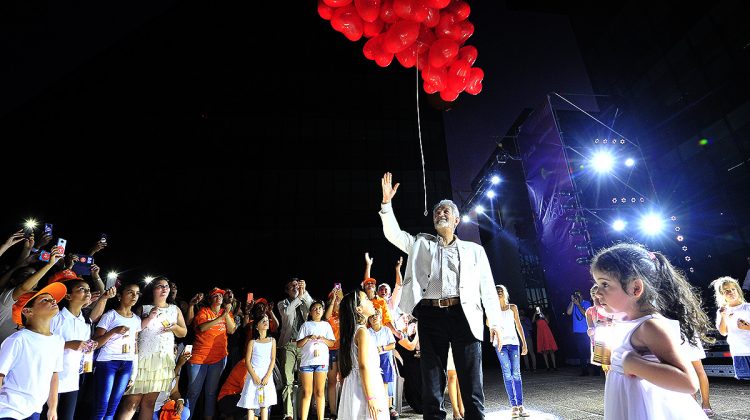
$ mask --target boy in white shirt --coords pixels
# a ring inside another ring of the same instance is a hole
[[[0,346],[0,418],[27,419],[39,419],[39,415],[46,401],[48,407],[48,419],[57,419],[58,374],[63,368],[63,354],[64,340],[50,331],[50,320],[59,312],[57,304],[66,294],[66,286],[54,282],[38,292],[31,292],[21,295],[13,306],[12,313],[14,321],[24,328],[8,337]]]

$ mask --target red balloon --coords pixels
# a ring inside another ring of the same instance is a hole
[[[436,68],[428,65],[423,68],[421,75],[426,85],[428,84],[437,87],[437,90],[441,90],[447,87],[447,69],[443,67],[444,68]]]
[[[367,41],[363,47],[363,53],[366,58],[370,60],[375,60],[376,56],[382,53],[382,36],[375,36]]]
[[[385,23],[394,23],[398,18],[393,8],[393,0],[383,0],[380,11],[380,19]]]
[[[451,0],[424,0],[425,5],[428,7],[440,9],[447,7],[451,2]]]
[[[364,26],[363,33],[366,38],[371,38],[378,35],[382,32],[384,26],[384,22],[379,18],[372,22],[364,22]]]
[[[430,66],[439,68],[451,64],[456,57],[458,53],[459,48],[457,43],[451,39],[447,38],[440,38],[434,42],[430,48],[429,57],[429,62]]]
[[[440,19],[438,25],[434,28],[435,34],[438,38],[447,37],[457,40],[460,38],[460,27],[457,23],[457,18],[453,13],[447,12],[442,12],[440,15]]]
[[[332,16],[334,9],[323,2],[323,0],[318,0],[318,4],[317,8],[319,16],[324,19],[326,20],[330,20]]]
[[[435,28],[438,24],[440,19],[440,15],[438,9],[434,8],[427,8],[427,15],[423,23],[428,28]]]
[[[456,100],[460,92],[453,90],[449,88],[444,89],[440,90],[440,98],[447,102],[451,102]]]
[[[437,38],[432,30],[421,25],[420,29],[420,33],[417,39],[417,41],[424,45],[428,48],[432,45]]]
[[[390,53],[383,52],[377,55],[376,54],[375,60],[376,64],[381,67],[386,67],[390,65],[394,57],[394,54]]]
[[[362,20],[357,13],[355,7],[352,5],[348,5],[335,10],[331,19],[331,24],[334,29],[342,33],[351,41],[357,41],[362,37],[364,28]]]
[[[414,0],[413,5],[413,12],[412,19],[416,22],[423,22],[427,19],[430,14],[431,9],[425,5],[423,0]]]
[[[482,81],[484,77],[484,71],[480,68],[476,67],[471,69],[471,71],[465,91],[470,94],[475,95],[481,92],[482,88]]]
[[[457,60],[464,61],[470,65],[470,66],[474,64],[478,56],[478,52],[476,48],[472,46],[468,45],[460,48],[458,55]]]
[[[461,0],[457,0],[452,3],[448,6],[446,10],[450,11],[456,15],[458,21],[462,21],[466,20],[469,16],[471,11],[469,4]]]
[[[393,53],[397,53],[407,48],[416,41],[420,30],[420,24],[412,21],[404,20],[400,20],[392,25],[385,34],[385,37],[383,41],[383,48],[386,52]]]
[[[417,62],[417,66],[418,70],[422,71],[428,64],[428,62],[429,50],[428,50],[424,52],[418,51]]]
[[[459,36],[458,40],[459,44],[463,44],[473,35],[474,31],[474,26],[471,22],[467,21],[463,21],[460,25]]]
[[[351,0],[322,0],[326,3],[325,4],[333,8],[337,8],[342,7],[348,5],[353,1]]]
[[[423,88],[425,92],[429,94],[433,94],[439,91],[438,86],[436,85],[425,82],[423,84]]]
[[[379,17],[380,9],[380,0],[354,0],[355,7],[359,15],[363,21],[372,23]]]
[[[403,67],[407,68],[411,68],[417,63],[418,53],[417,43],[413,43],[412,45],[405,49],[397,53],[396,52],[396,57],[399,62]]]
[[[462,92],[466,88],[471,71],[471,66],[464,61],[456,60],[450,67],[448,71],[448,88],[458,92]]]
[[[396,15],[400,18],[407,20],[413,20],[416,9],[416,0],[393,0],[393,9]]]

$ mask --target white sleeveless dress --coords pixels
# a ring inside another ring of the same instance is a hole
[[[249,409],[254,409],[262,407],[269,407],[277,403],[276,389],[272,376],[267,386],[260,386],[255,384],[250,374],[248,372],[240,399],[236,406]],[[254,342],[251,358],[251,364],[256,374],[262,379],[272,362],[271,355],[274,341],[270,340],[269,342],[265,343]],[[262,388],[263,399],[262,404],[258,397]]]
[[[174,372],[175,365],[174,344],[175,335],[171,332],[162,333],[163,324],[175,324],[178,319],[179,307],[170,304],[167,308],[158,308],[158,317],[154,319],[140,332],[138,340],[138,369],[136,378],[132,387],[124,395],[142,394],[168,391],[172,390],[172,381],[175,377]],[[142,312],[145,319],[149,314],[154,305],[144,305]]]
[[[605,390],[605,405],[604,416],[605,420],[664,420],[683,419],[698,420],[708,418],[692,395],[668,390],[657,386],[643,379],[628,376],[624,374],[622,363],[623,354],[628,351],[635,351],[630,341],[633,333],[642,323],[652,318],[659,317],[671,325],[671,334],[675,334],[675,342],[679,345],[679,325],[677,321],[665,319],[659,315],[650,315],[630,321],[619,321],[613,324],[613,332],[611,362],[611,369],[606,379]],[[652,361],[659,361],[653,354],[642,355],[646,359]]]
[[[358,347],[353,337],[352,340],[352,346],[350,351],[352,360],[352,369],[349,375],[344,378],[342,387],[340,403],[338,413],[338,418],[344,420],[390,420],[388,403],[381,375],[378,373],[380,364],[377,348],[373,340],[370,340],[371,348],[369,354],[369,360],[364,361],[376,371],[371,377],[374,383],[370,387],[371,391],[379,404],[381,411],[376,419],[372,419],[369,413],[367,399],[365,395],[359,370]],[[356,336],[356,331],[365,326],[358,326],[353,336]]]

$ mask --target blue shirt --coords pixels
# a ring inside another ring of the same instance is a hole
[[[591,307],[591,303],[586,300],[581,301],[581,305],[584,309],[584,313],[581,312],[577,305],[574,304],[572,313],[573,323],[573,333],[587,333],[588,326],[586,320],[585,314],[585,310]]]

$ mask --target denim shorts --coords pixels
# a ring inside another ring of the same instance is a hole
[[[336,362],[337,362],[338,356],[338,350],[329,350],[329,365],[331,365]]]
[[[323,372],[327,372],[328,370],[328,366],[326,365],[310,365],[306,366],[300,366],[299,371],[304,373]]]

